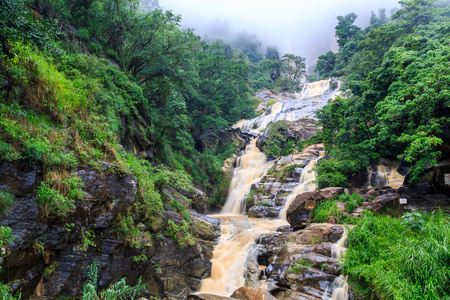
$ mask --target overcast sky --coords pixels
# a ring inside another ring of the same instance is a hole
[[[249,33],[255,33],[263,44],[277,46],[281,53],[292,53],[307,57],[310,61],[319,55],[336,46],[334,38],[334,28],[337,23],[336,16],[354,12],[359,16],[355,24],[361,27],[367,27],[372,11],[378,14],[378,8],[386,8],[386,13],[388,17],[392,8],[399,7],[398,0],[159,0],[160,6],[177,14],[181,14],[183,19],[182,23],[183,27],[194,28],[196,34],[203,36],[225,35],[224,38],[243,30]]]

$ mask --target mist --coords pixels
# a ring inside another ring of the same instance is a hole
[[[221,38],[228,42],[236,33],[243,31],[256,34],[263,45],[262,49],[269,45],[278,47],[280,54],[291,53],[305,57],[312,63],[318,56],[332,49],[337,50],[337,45],[334,35],[334,28],[337,23],[336,16],[354,12],[359,16],[355,24],[363,28],[368,26],[372,10],[377,15],[379,8],[385,8],[388,17],[393,8],[400,7],[396,0],[314,0],[217,0],[159,0],[160,7],[182,16],[182,26],[186,28],[192,28],[197,35],[211,39]]]

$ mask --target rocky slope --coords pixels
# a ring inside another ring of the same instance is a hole
[[[132,175],[108,172],[108,165],[104,165],[104,169],[99,171],[86,167],[78,167],[77,172],[85,185],[84,189],[86,193],[83,200],[76,203],[76,212],[63,218],[42,219],[35,200],[34,191],[41,181],[42,170],[39,165],[24,160],[0,163],[0,189],[7,189],[16,196],[13,206],[9,208],[0,221],[0,225],[11,227],[15,238],[0,263],[5,272],[1,274],[1,280],[10,284],[15,292],[20,290],[24,298],[33,295],[39,299],[61,297],[79,297],[85,278],[87,267],[95,260],[99,266],[99,285],[102,290],[125,276],[127,283],[135,285],[141,277],[148,291],[147,296],[184,298],[187,294],[198,289],[201,279],[209,276],[211,264],[211,254],[218,235],[218,221],[192,213],[191,230],[195,236],[193,244],[181,246],[176,240],[165,235],[169,221],[182,226],[183,218],[176,212],[167,208],[162,217],[164,224],[160,234],[141,238],[141,243],[146,245],[143,249],[132,247],[123,241],[127,238],[118,238],[115,221],[118,215],[134,203],[137,191],[137,179]],[[167,198],[182,198],[176,190],[165,190]],[[202,197],[201,193],[190,197]]]

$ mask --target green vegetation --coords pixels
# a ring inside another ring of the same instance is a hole
[[[8,190],[0,190],[0,218],[6,210],[14,203],[14,200],[15,196],[7,191]]]
[[[289,154],[294,151],[294,140],[286,138],[284,133],[288,128],[287,122],[283,121],[280,121],[273,123],[268,126],[267,131],[266,138],[267,138],[266,142],[263,146],[262,149],[266,155],[271,156],[284,156]]]
[[[303,267],[311,267],[313,266],[311,262],[308,260],[304,258],[303,258],[298,261],[297,261],[290,267],[290,271],[295,274],[299,275],[302,274],[303,270],[302,266]]]
[[[312,214],[313,222],[324,223],[328,222],[328,221],[331,216],[335,218],[337,224],[355,224],[355,218],[350,217],[347,215],[353,212],[356,208],[361,206],[364,200],[362,197],[357,194],[342,194],[337,196],[336,196],[331,200],[320,201],[318,205],[313,209]],[[338,207],[337,201],[346,205],[345,209]]]
[[[86,272],[86,280],[82,292],[81,300],[116,300],[137,299],[146,289],[144,285],[140,283],[141,279],[136,286],[132,287],[126,284],[126,282],[124,278],[117,282],[111,285],[107,290],[101,291],[97,291],[98,287],[98,263],[94,260],[89,266]]]
[[[335,54],[330,52],[320,57],[317,70],[324,76],[343,76],[345,83],[344,89],[349,89],[352,94],[345,98],[338,98],[326,106],[318,115],[323,130],[320,134],[328,153],[333,159],[323,160],[317,166],[319,187],[334,186],[345,186],[348,179],[369,165],[370,161],[383,157],[402,159],[410,164],[408,179],[412,182],[418,182],[426,168],[435,166],[442,153],[443,133],[449,129],[449,66],[448,27],[450,23],[449,14],[450,8],[445,1],[401,1],[401,8],[392,17],[389,23],[382,9],[378,16],[372,15],[371,25],[363,31],[353,24],[356,18],[355,13],[339,17],[335,32],[341,49]]]
[[[450,295],[450,286],[448,280],[450,273],[448,266],[448,249],[450,241],[450,219],[448,215],[441,212],[427,214],[416,214],[411,220],[411,215],[405,215],[401,220],[385,216],[375,216],[368,213],[358,222],[356,227],[349,232],[347,242],[349,247],[343,265],[344,273],[349,275],[350,281],[362,295],[363,299],[419,299],[447,299]]]

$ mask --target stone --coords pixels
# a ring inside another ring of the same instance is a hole
[[[17,197],[26,198],[30,198],[42,179],[42,171],[36,162],[30,162],[27,160],[16,160],[14,161],[8,161],[0,162],[0,190],[6,189]]]
[[[306,227],[310,221],[310,214],[311,210],[315,208],[317,204],[317,201],[324,200],[330,200],[336,195],[342,194],[345,188],[333,187],[304,193],[296,196],[296,197],[289,207],[287,211],[287,220],[291,226],[295,229],[302,229]]]
[[[224,130],[219,130],[209,129],[202,132],[194,138],[200,146],[203,152],[209,149],[217,149],[217,147],[222,147],[226,145],[231,143],[237,146],[237,148],[241,150],[244,149],[248,142],[243,136],[239,128],[232,128]]]
[[[343,226],[333,226],[328,232],[324,233],[320,240],[322,241],[320,242],[327,242],[336,243],[342,236],[344,232],[344,229],[341,227]]]
[[[192,294],[187,297],[187,300],[222,300],[233,299],[237,299],[228,297],[215,295],[205,294]]]
[[[273,296],[266,290],[258,288],[242,287],[238,289],[231,295],[231,298],[247,300],[275,300],[277,299]]]
[[[397,193],[389,192],[388,193],[380,195],[370,202],[370,203],[367,207],[368,210],[373,210],[371,211],[379,212],[383,211],[386,207],[392,207],[396,205],[398,201],[396,200],[400,198],[400,197]]]
[[[248,212],[248,216],[251,218],[277,218],[279,214],[281,207],[269,207],[261,205],[257,205],[250,208]]]

